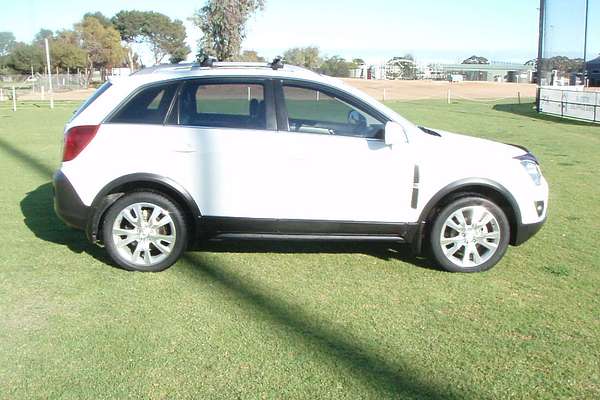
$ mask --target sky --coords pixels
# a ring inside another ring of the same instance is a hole
[[[243,48],[257,51],[263,56],[271,58],[292,47],[315,45],[327,56],[338,55],[349,59],[360,57],[371,63],[382,62],[392,57],[412,53],[419,62],[457,62],[475,54],[496,61],[524,62],[537,56],[539,0],[307,0],[298,1],[278,0],[266,0],[266,7],[249,21]],[[175,0],[103,0],[99,2],[52,0],[0,0],[0,31],[12,31],[19,41],[29,42],[41,28],[56,30],[70,28],[87,12],[99,11],[110,17],[122,9],[153,10],[184,21],[188,34],[188,43],[195,54],[197,40],[201,37],[201,33],[188,19],[205,1]],[[150,55],[140,50],[145,61]]]

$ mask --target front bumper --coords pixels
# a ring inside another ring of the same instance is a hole
[[[59,218],[69,226],[81,230],[85,230],[90,213],[90,207],[86,206],[79,197],[67,177],[59,170],[53,175],[54,199],[54,209]]]
[[[546,217],[540,221],[535,223],[529,224],[519,224],[516,230],[514,239],[511,242],[512,245],[517,246],[521,245],[535,235],[542,227],[546,221]]]

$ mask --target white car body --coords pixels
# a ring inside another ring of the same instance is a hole
[[[427,133],[395,112],[358,90],[338,80],[295,67],[273,69],[257,64],[224,64],[211,68],[180,67],[164,68],[112,81],[110,87],[67,123],[65,133],[77,126],[99,126],[94,138],[74,160],[62,162],[60,170],[87,211],[85,227],[59,212],[68,223],[86,229],[91,240],[98,241],[97,229],[101,218],[90,214],[104,211],[98,205],[112,183],[123,177],[146,176],[163,177],[194,200],[199,218],[243,219],[254,220],[394,224],[419,227],[441,197],[461,188],[479,188],[504,196],[505,206],[511,206],[511,231],[526,225],[541,225],[546,218],[548,185],[542,176],[537,185],[516,158],[528,154],[522,148],[447,132]],[[377,111],[387,119],[385,139],[295,132],[281,129],[245,129],[159,124],[112,123],[106,119],[133,93],[146,86],[167,81],[226,78],[292,81],[302,84],[307,83],[344,93]],[[536,209],[536,202],[543,202],[543,211]],[[512,237],[512,243],[517,244],[523,240]]]

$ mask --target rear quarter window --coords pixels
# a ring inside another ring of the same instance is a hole
[[[113,85],[108,81],[107,81],[98,88],[74,113],[70,121],[72,121],[78,116],[96,100],[107,90]]]
[[[110,122],[119,123],[152,124],[162,124],[168,112],[174,95],[175,94],[179,83],[169,83],[156,85],[143,89],[132,97],[125,105],[120,108],[110,120]]]

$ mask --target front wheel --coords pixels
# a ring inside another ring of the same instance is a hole
[[[155,272],[161,271],[169,267],[176,262],[186,248],[187,236],[187,228],[183,212],[175,203],[163,195],[152,192],[135,192],[122,196],[108,211],[103,223],[103,240],[110,257],[117,264],[125,269],[134,271]]]
[[[477,272],[491,269],[504,255],[508,246],[510,237],[510,228],[507,217],[500,207],[486,199],[478,197],[464,197],[456,200],[444,207],[438,215],[431,230],[430,235],[431,248],[433,256],[439,265],[447,271],[456,272]]]

